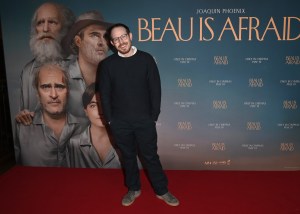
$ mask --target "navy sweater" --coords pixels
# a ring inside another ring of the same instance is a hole
[[[161,95],[161,87],[159,73],[157,66],[152,56],[145,52],[138,50],[132,57],[120,57],[117,53],[110,56],[103,60],[98,67],[97,80],[97,89],[100,93],[101,104],[105,119],[108,123],[114,119],[118,119],[130,121],[134,121],[146,119],[152,119],[156,122],[160,113]]]

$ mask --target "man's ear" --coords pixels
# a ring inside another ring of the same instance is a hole
[[[74,38],[74,42],[77,47],[80,47],[81,43],[81,39],[80,36],[76,35]]]
[[[113,42],[110,40],[110,44],[114,47],[115,47]]]
[[[133,37],[132,33],[130,31],[129,36],[129,37],[132,42],[132,37]]]

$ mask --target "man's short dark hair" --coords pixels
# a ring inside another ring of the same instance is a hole
[[[110,41],[112,40],[111,36],[111,32],[114,28],[118,27],[122,27],[125,28],[127,34],[131,33],[130,32],[130,30],[128,26],[122,23],[117,23],[113,25],[107,29],[106,34],[106,39]]]

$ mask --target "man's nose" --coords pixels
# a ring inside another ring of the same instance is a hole
[[[50,95],[52,98],[56,98],[58,96],[57,89],[54,87],[52,87],[50,91]]]
[[[102,37],[99,37],[97,43],[97,45],[102,46],[104,43],[105,42],[107,41]]]
[[[48,22],[45,22],[43,26],[43,30],[44,32],[48,32],[49,31],[49,27]]]

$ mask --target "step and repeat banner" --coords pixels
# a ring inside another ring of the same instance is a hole
[[[160,71],[162,87],[162,100],[161,113],[157,123],[159,155],[165,169],[210,170],[300,170],[300,164],[300,20],[299,3],[289,0],[272,2],[264,0],[242,1],[228,0],[224,1],[212,0],[171,0],[161,1],[129,0],[125,1],[95,0],[77,1],[63,0],[58,2],[70,8],[76,16],[87,11],[96,10],[102,13],[106,21],[113,23],[122,22],[129,26],[133,34],[133,45],[153,55]],[[14,127],[16,113],[20,112],[20,75],[23,68],[33,57],[29,47],[31,18],[35,10],[46,1],[33,0],[15,1],[1,1],[1,18],[7,78],[12,122]]]

